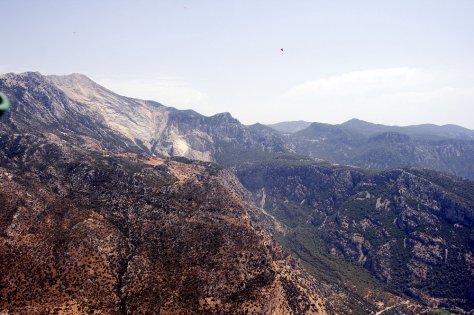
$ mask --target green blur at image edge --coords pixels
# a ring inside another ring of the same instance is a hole
[[[0,92],[0,113],[2,113],[8,110],[10,106],[10,103],[6,95]]]

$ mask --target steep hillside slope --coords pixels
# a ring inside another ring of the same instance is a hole
[[[394,127],[372,124],[356,120],[339,125],[331,125],[314,123],[304,129],[289,135],[260,124],[245,126],[227,112],[208,117],[190,110],[177,110],[152,101],[147,101],[120,96],[79,74],[64,76],[44,76],[38,73],[27,72],[20,74],[6,74],[0,76],[0,89],[12,99],[12,109],[4,115],[0,129],[6,132],[26,132],[60,138],[88,148],[117,152],[132,152],[162,156],[178,156],[230,165],[257,156],[264,156],[270,153],[299,154],[342,164],[349,164],[372,169],[382,169],[411,166],[434,169],[474,180],[474,164],[470,162],[474,157],[474,132],[457,126],[441,126],[425,125],[406,127]],[[304,123],[296,124],[299,129]]]
[[[253,128],[243,125],[228,113],[219,114],[207,117],[190,110],[179,110],[161,105],[155,102],[129,98],[115,94],[82,75],[74,74],[67,76],[45,76],[32,72],[20,74],[8,74],[0,76],[0,89],[10,96],[13,105],[10,112],[5,115],[1,129],[9,132],[52,133],[61,138],[81,145],[120,152],[131,151],[166,156],[179,156],[206,161],[215,161],[217,155],[227,155],[236,150],[245,149],[278,152],[287,151],[285,144],[270,128]]]
[[[191,110],[179,110],[161,105],[154,102],[127,98],[116,94],[104,88],[82,75],[74,74],[67,76],[46,76],[50,81],[72,99],[95,110],[95,115],[101,116],[109,127],[141,146],[150,153],[168,156],[179,156],[206,161],[216,161],[216,155],[226,153],[236,148],[250,149],[250,148],[262,151],[284,151],[285,147],[283,142],[269,131],[245,126],[227,112],[208,117]]]
[[[107,126],[103,118],[82,104],[70,99],[65,93],[43,76],[37,73],[25,73],[23,74],[8,74],[0,76],[0,90],[7,94],[13,104],[8,112],[3,115],[0,125],[0,130],[4,133],[28,133],[41,135],[53,139],[61,139],[89,148],[117,151],[129,150],[134,151],[141,150],[135,144],[125,137]]]
[[[153,102],[119,96],[81,75],[43,76],[37,73],[0,75],[0,89],[12,99],[12,109],[0,120],[0,175],[4,189],[0,195],[0,312],[35,313],[66,311],[127,314],[152,312],[171,313],[260,313],[283,314],[320,313],[365,314],[383,311],[415,314],[429,307],[443,306],[458,311],[474,308],[473,248],[474,186],[472,182],[430,171],[407,168],[376,172],[315,161],[315,157],[380,169],[403,165],[425,166],[469,177],[473,168],[473,141],[464,139],[422,138],[392,130],[379,130],[372,135],[373,126],[354,121],[347,124],[357,129],[316,123],[289,136],[260,124],[245,127],[228,113],[205,117],[193,111],[182,111]],[[306,275],[293,259],[283,253],[268,232],[300,258],[317,280]],[[204,161],[216,161],[236,172],[245,187],[229,171]]]
[[[132,154],[118,156],[74,148],[63,142],[52,143],[32,135],[0,135],[0,174],[2,185],[0,198],[0,313],[21,314],[65,313],[72,314],[248,314],[325,314],[332,308],[329,290],[303,272],[266,233],[252,225],[243,203],[228,181],[228,175],[211,164],[138,157]]]
[[[360,285],[362,281],[381,280],[387,290],[416,299],[426,305],[471,310],[474,306],[474,267],[472,237],[474,218],[474,183],[434,172],[406,169],[400,169],[376,173],[369,173],[359,169],[319,164],[313,162],[276,160],[271,162],[245,164],[237,169],[237,174],[244,186],[253,192],[255,200],[269,213],[287,227],[288,231],[279,235],[287,247],[307,263],[310,269],[331,281],[337,281],[350,287]],[[361,279],[363,269],[350,271],[347,262],[352,266],[361,266],[373,276],[372,280]],[[321,270],[326,270],[326,275],[321,274]]]

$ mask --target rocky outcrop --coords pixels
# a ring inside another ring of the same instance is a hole
[[[0,75],[0,89],[12,99],[12,109],[2,117],[0,128],[0,177],[3,189],[0,196],[0,312],[21,313],[198,313],[264,314],[341,313],[365,314],[391,310],[418,313],[420,305],[469,309],[473,307],[474,238],[472,234],[474,199],[472,182],[426,170],[398,169],[376,172],[319,162],[295,153],[374,168],[408,165],[425,166],[469,177],[472,169],[472,140],[464,137],[455,140],[446,138],[426,139],[381,128],[377,135],[321,124],[314,124],[292,135],[283,135],[262,124],[245,126],[227,113],[206,117],[192,111],[182,111],[153,102],[123,97],[100,86],[82,75],[44,76],[38,73]],[[283,252],[267,232],[272,232],[284,246],[301,260],[317,281],[301,270],[295,260]],[[216,161],[231,168],[227,170],[203,161]],[[235,170],[243,185],[232,175]]]
[[[474,203],[474,182],[433,172],[413,169],[403,169],[374,173],[353,168],[326,165],[308,161],[275,161],[271,163],[264,162],[243,165],[237,169],[237,174],[244,186],[252,192],[257,203],[265,191],[265,210],[288,228],[284,236],[287,246],[301,257],[306,257],[316,269],[322,264],[330,264],[334,270],[341,268],[338,259],[343,259],[370,272],[374,278],[382,281],[386,289],[433,307],[462,308],[467,311],[474,307],[471,291],[474,278],[472,261],[471,231],[473,227]],[[341,277],[351,284],[359,280],[355,273],[331,272],[333,281]],[[314,242],[303,241],[310,236]]]
[[[48,133],[84,147],[117,152],[132,152],[165,156],[180,156],[205,161],[212,161],[227,165],[233,165],[242,161],[264,159],[271,154],[298,154],[342,164],[356,165],[364,168],[381,169],[412,166],[438,170],[467,178],[474,178],[474,168],[471,160],[474,155],[474,132],[457,126],[443,126],[423,125],[407,127],[394,127],[372,124],[355,120],[339,125],[314,123],[292,134],[283,134],[267,126],[259,124],[245,126],[227,112],[207,117],[191,110],[179,110],[164,106],[156,102],[130,98],[119,95],[99,85],[83,75],[75,74],[64,76],[44,76],[38,73],[27,72],[20,74],[6,74],[0,76],[0,89],[11,98],[12,106],[10,112],[5,114],[0,130],[11,132]]]
[[[2,185],[0,196],[0,312],[16,314],[66,313],[71,314],[256,314],[326,314],[330,305],[326,300],[331,294],[328,289],[301,270],[293,259],[286,254],[267,233],[253,225],[248,216],[245,205],[230,183],[228,175],[213,164],[126,155],[104,154],[47,141],[33,135],[2,135],[0,139],[0,174]]]
[[[10,97],[13,105],[10,111],[5,115],[0,130],[7,132],[26,132],[36,134],[51,134],[76,145],[100,150],[119,152],[132,152],[164,156],[180,156],[205,161],[226,161],[232,159],[243,150],[254,150],[258,152],[288,152],[287,146],[275,132],[268,127],[244,126],[227,112],[208,117],[190,110],[179,110],[151,101],[139,100],[121,96],[97,84],[85,76],[78,74],[63,76],[44,76],[38,73],[27,72],[20,74],[8,74],[0,76],[0,89]]]

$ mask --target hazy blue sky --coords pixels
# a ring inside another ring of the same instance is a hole
[[[123,95],[156,100],[166,105],[193,109],[208,115],[227,110],[244,123],[302,120],[339,123],[354,117],[380,123],[402,125],[429,122],[440,124],[455,123],[474,129],[474,1],[445,0],[371,1],[224,1],[116,1],[46,1],[0,0],[2,48],[0,52],[0,72],[40,71],[45,74],[83,73],[107,87]]]

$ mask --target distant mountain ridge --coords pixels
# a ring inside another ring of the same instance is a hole
[[[242,124],[228,113],[222,113],[207,117],[191,110],[180,110],[154,102],[121,96],[103,87],[81,74],[62,76],[44,76],[34,71],[20,74],[11,73],[0,76],[0,89],[10,97],[13,105],[10,111],[4,115],[0,130],[12,132],[27,132],[60,138],[78,145],[103,150],[127,151],[162,156],[178,156],[230,165],[244,159],[260,157],[269,154],[295,154],[328,161],[333,163],[346,164],[375,169],[412,166],[437,170],[464,177],[474,179],[474,142],[472,130],[452,125],[441,126],[423,125],[404,127],[394,127],[374,124],[354,119],[339,125],[334,125],[301,121],[283,123],[274,128],[297,131],[292,133],[277,131],[271,127],[260,124],[248,126]]]
[[[449,132],[426,126],[405,132],[357,120],[338,125],[313,123],[295,133],[281,132],[261,124],[245,126],[227,112],[208,117],[191,110],[179,110],[154,102],[121,96],[97,84],[83,75],[49,76],[30,73],[0,75],[0,90],[10,96],[13,106],[0,123],[0,176],[6,188],[0,192],[0,262],[0,272],[0,309],[29,313],[77,309],[123,314],[156,310],[187,314],[258,313],[293,314],[419,314],[433,307],[447,307],[461,314],[474,308],[474,248],[473,244],[474,208],[473,182],[437,172],[415,168],[429,168],[474,179],[474,140],[438,136],[460,131],[448,126]],[[296,261],[283,254],[268,232],[300,260],[314,278],[303,272]]]
[[[474,179],[474,166],[472,162],[474,158],[474,138],[470,138],[474,131],[457,126],[442,126],[424,125],[405,127],[393,127],[373,124],[355,120],[352,120],[340,125],[333,125],[317,123],[313,123],[307,128],[288,136],[288,142],[294,145],[294,150],[299,154],[327,160],[335,163],[352,165],[372,169],[384,169],[402,167],[413,167],[433,169],[468,178]]]
[[[266,125],[278,131],[285,133],[294,133],[304,129],[308,127],[311,123],[306,121],[301,120],[297,121],[289,121],[281,122],[273,124]]]
[[[373,135],[386,132],[396,132],[408,135],[417,138],[429,138],[433,139],[440,138],[466,140],[474,140],[474,130],[469,129],[464,127],[452,124],[443,125],[427,124],[404,126],[391,126],[372,123],[355,118],[340,124],[323,124],[337,128],[346,129],[367,136]],[[321,124],[323,123],[300,121],[287,121],[283,122],[266,125],[278,131],[289,133],[295,133],[303,130],[307,128],[312,124]]]

